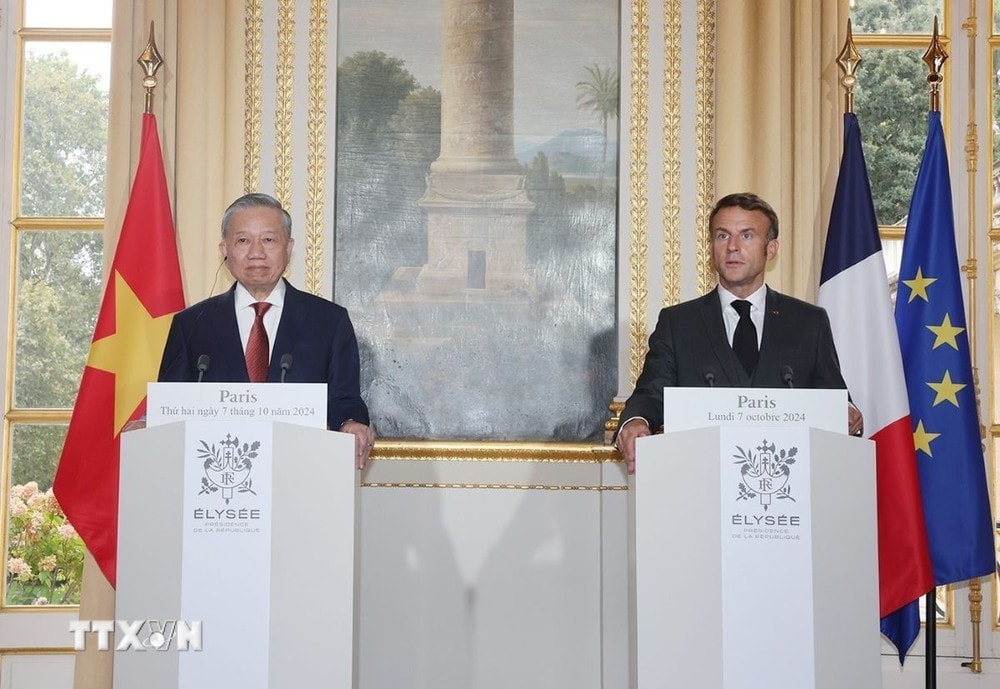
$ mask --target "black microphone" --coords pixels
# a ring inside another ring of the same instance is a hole
[[[292,365],[293,359],[292,355],[290,353],[286,353],[282,355],[280,361],[280,365],[281,373],[280,382],[284,383],[287,372],[289,371]]]
[[[784,365],[781,370],[782,378],[782,382],[789,388],[794,388],[794,376],[793,369],[788,365]]]
[[[201,354],[197,360],[198,377],[197,382],[202,382],[204,374],[208,370],[210,363],[210,357],[206,354]]]
[[[708,387],[715,387],[715,376],[714,369],[710,368],[705,370],[703,374],[703,379]]]

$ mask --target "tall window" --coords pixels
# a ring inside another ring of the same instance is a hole
[[[20,16],[14,17],[16,74],[4,96],[14,107],[5,120],[13,146],[4,153],[4,165],[12,165],[3,209],[12,235],[7,271],[10,276],[5,391],[3,456],[5,559],[2,605],[78,604],[83,547],[51,496],[52,481],[93,332],[101,290],[112,0],[24,0]]]

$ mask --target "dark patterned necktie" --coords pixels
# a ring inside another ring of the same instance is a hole
[[[732,348],[746,371],[751,377],[758,361],[758,348],[757,331],[750,316],[751,302],[743,300],[734,300],[731,304],[739,315],[739,320],[733,336]]]
[[[248,375],[250,382],[263,382],[267,381],[269,358],[269,341],[263,322],[263,317],[270,307],[271,303],[263,302],[252,303],[256,315],[250,331],[245,354]]]

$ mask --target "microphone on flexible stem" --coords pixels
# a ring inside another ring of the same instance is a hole
[[[792,369],[789,365],[784,365],[781,370],[782,377],[782,381],[789,389],[794,388],[794,374]]]
[[[292,365],[293,359],[292,355],[290,353],[286,353],[282,355],[280,362],[280,367],[281,373],[280,382],[284,383],[287,372],[289,371]]]
[[[197,362],[198,377],[197,382],[202,382],[204,374],[208,370],[210,363],[210,358],[207,354],[203,354],[198,357]]]
[[[708,387],[715,387],[715,376],[714,369],[709,368],[703,372],[703,379]]]

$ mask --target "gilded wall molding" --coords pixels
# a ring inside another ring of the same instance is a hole
[[[680,187],[681,163],[680,131],[681,125],[681,53],[682,27],[681,16],[682,0],[664,0],[663,57],[663,171],[662,175],[663,231],[663,306],[679,303],[681,292],[681,191]]]
[[[480,461],[524,461],[570,463],[588,463],[617,460],[617,456],[614,450],[604,445],[595,445],[583,443],[549,443],[542,446],[532,442],[511,442],[487,441],[477,442],[453,441],[425,441],[417,442],[398,440],[381,440],[372,452],[372,459],[403,461],[433,459],[445,461],[475,462]]]
[[[628,486],[579,486],[535,484],[495,483],[463,483],[415,482],[411,483],[403,482],[362,482],[361,486],[367,488],[426,488],[449,489],[484,489],[507,490],[549,490],[578,491],[628,491]]]
[[[588,491],[628,491],[628,481],[623,471],[607,471],[608,464],[619,461],[617,452],[608,446],[582,443],[549,443],[543,444],[522,442],[398,441],[379,441],[361,478],[361,486],[368,488],[503,489],[510,490]]]
[[[699,0],[697,7],[697,24],[696,105],[697,185],[696,236],[698,275],[697,293],[704,294],[711,290],[716,283],[716,275],[713,269],[709,242],[705,239],[708,225],[708,217],[715,200],[715,159],[714,154],[715,124],[716,0]]]
[[[277,24],[277,49],[275,111],[275,127],[274,194],[287,209],[291,209],[292,195],[292,187],[291,183],[293,159],[292,148],[292,128],[294,85],[295,33],[295,0],[279,0]]]
[[[629,172],[630,225],[629,260],[629,371],[630,387],[634,387],[642,366],[646,351],[646,315],[648,295],[647,262],[648,229],[647,174],[649,59],[649,10],[647,0],[632,0],[631,59],[629,138],[630,151]]]
[[[244,95],[244,191],[248,193],[258,189],[260,182],[259,173],[261,161],[261,102],[263,43],[263,22],[261,0],[247,0],[246,5],[244,30],[246,47],[244,69],[245,90]]]
[[[314,294],[320,294],[322,287],[324,229],[323,225],[326,170],[326,91],[328,43],[328,23],[327,0],[312,0],[310,4],[307,137],[307,179],[305,220],[305,235],[306,241],[304,285],[306,290]]]

